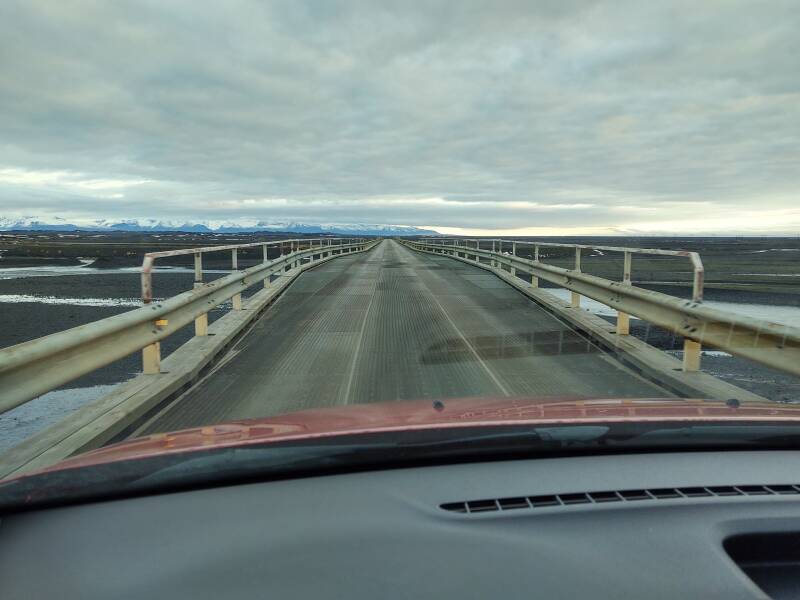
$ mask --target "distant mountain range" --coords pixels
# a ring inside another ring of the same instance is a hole
[[[408,226],[357,223],[342,224],[338,223],[322,224],[285,221],[240,220],[234,221],[204,221],[190,222],[149,219],[133,219],[117,220],[103,219],[71,222],[61,218],[42,220],[36,217],[26,217],[15,219],[0,217],[0,231],[90,231],[165,232],[226,233],[266,232],[275,233],[280,232],[310,234],[332,234],[394,236],[439,235],[436,231]]]

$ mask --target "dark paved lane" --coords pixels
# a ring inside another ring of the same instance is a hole
[[[537,305],[488,272],[451,259],[414,252],[389,239],[370,252],[334,260],[302,275],[208,376],[152,422],[145,431],[164,431],[237,419],[269,416],[309,408],[394,400],[480,396],[556,396],[560,395],[638,397],[671,395],[637,376],[591,345]]]

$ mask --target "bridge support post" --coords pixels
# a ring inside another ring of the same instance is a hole
[[[156,342],[143,348],[142,352],[143,366],[143,374],[156,374],[160,373],[160,342]]]
[[[630,319],[628,314],[620,311],[618,311],[616,334],[621,335],[629,335],[629,323]],[[624,257],[623,280],[622,285],[631,285],[631,277],[632,255],[630,252],[625,252]]]
[[[534,244],[534,262],[539,263],[539,246]],[[539,285],[538,281],[538,277],[532,274],[531,279],[531,287],[538,288]]]
[[[496,267],[496,262],[494,257],[494,253],[496,250],[496,245],[495,240],[492,240],[492,251],[493,255],[490,263],[492,267]]]

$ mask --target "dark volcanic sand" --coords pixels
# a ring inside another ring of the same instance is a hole
[[[82,262],[77,258],[59,258],[37,257],[30,257],[4,256],[0,255],[0,268],[38,267],[59,266],[78,266]]]

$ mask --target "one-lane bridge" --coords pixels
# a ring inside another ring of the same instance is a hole
[[[688,252],[505,240],[432,239],[388,240],[315,238],[146,254],[142,270],[143,308],[0,350],[0,412],[7,411],[45,392],[132,353],[142,351],[143,373],[0,457],[0,477],[39,468],[88,449],[137,436],[315,408],[416,399],[442,400],[461,397],[555,398],[708,398],[756,402],[765,400],[699,370],[700,348],[705,344],[795,375],[800,374],[800,330],[707,308],[702,305],[703,266],[698,255]],[[693,300],[684,300],[631,285],[633,255],[650,254],[690,261],[694,274]],[[151,273],[157,259],[182,254],[195,255],[195,288],[162,302],[153,300]],[[682,362],[628,334],[631,315],[682,335],[685,342]],[[582,272],[580,255],[590,247],[624,255],[622,279],[614,281]],[[231,251],[232,273],[209,283],[203,281],[203,255]],[[160,340],[193,323],[196,336],[168,357],[161,357]],[[576,256],[573,268],[557,267],[540,259],[540,247],[565,247]],[[588,297],[618,310],[614,323],[580,310],[581,297]],[[263,262],[240,270],[238,252],[263,248]],[[539,287],[540,280],[571,290],[571,302],[562,302]],[[231,306],[226,315],[209,325],[208,312],[219,305]],[[244,290],[259,290],[245,299]]]

